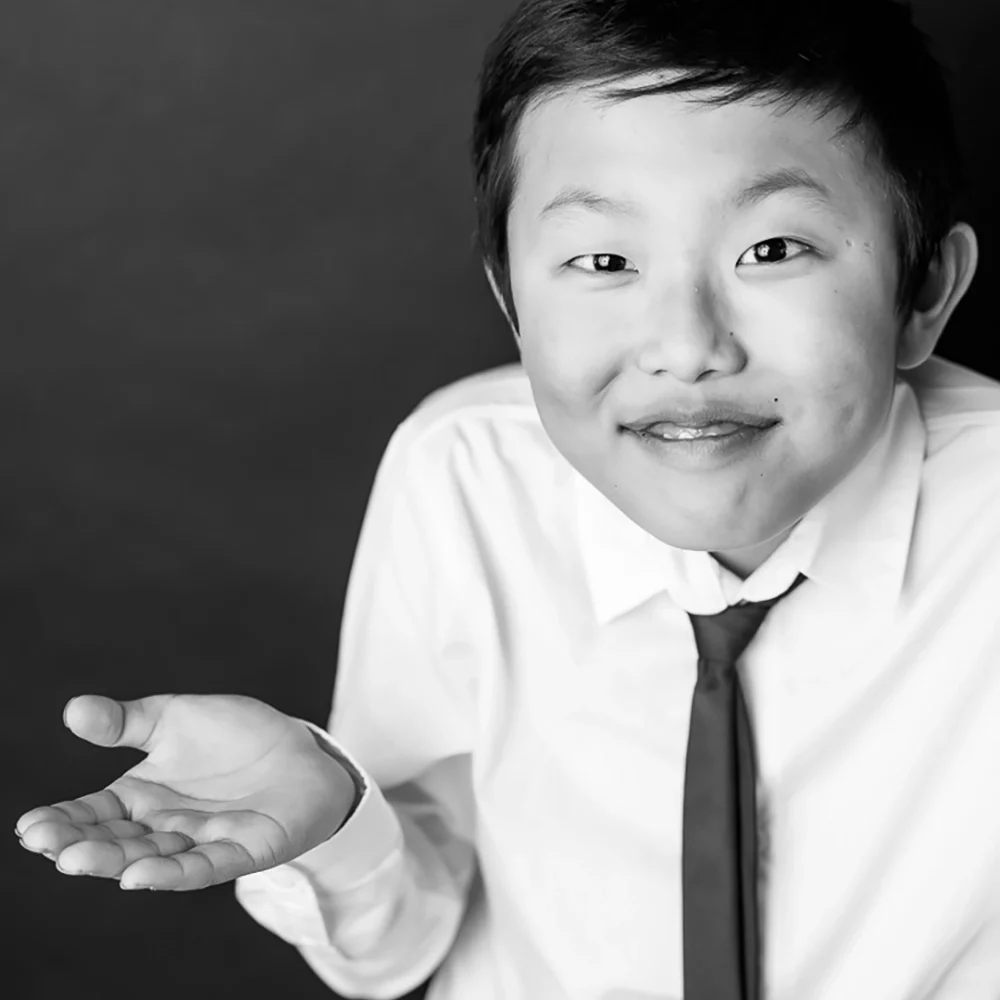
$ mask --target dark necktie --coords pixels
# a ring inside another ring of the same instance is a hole
[[[690,615],[699,654],[698,675],[693,697],[685,776],[682,859],[684,1000],[759,1000],[760,980],[757,911],[756,773],[751,726],[735,664],[756,633],[770,608],[806,579],[801,574],[786,592],[766,602],[737,604],[716,615]]]

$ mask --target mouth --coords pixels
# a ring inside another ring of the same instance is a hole
[[[776,416],[755,412],[740,405],[720,401],[695,407],[668,406],[649,410],[638,418],[622,423],[623,428],[640,433],[649,433],[670,438],[681,436],[687,432],[704,433],[716,436],[732,432],[739,427],[765,429],[780,422]]]
[[[667,441],[679,441],[726,437],[747,430],[762,430],[774,425],[771,423],[753,424],[731,421],[726,421],[701,425],[691,425],[662,421],[639,428],[628,428],[640,434],[653,436]]]
[[[621,428],[622,433],[636,441],[647,455],[678,469],[705,470],[724,466],[737,459],[759,453],[758,448],[780,421],[763,421],[760,426],[730,421],[707,424],[703,426],[685,426],[662,421],[638,428],[625,426]]]

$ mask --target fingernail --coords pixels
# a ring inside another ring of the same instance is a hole
[[[92,876],[97,874],[92,871],[80,870],[82,871],[76,871],[68,870],[59,866],[58,861],[56,863],[57,869],[62,873],[71,876]]]
[[[135,890],[148,889],[152,890],[151,886],[141,884],[131,885],[127,885],[120,882],[119,884],[121,889],[126,890]]]

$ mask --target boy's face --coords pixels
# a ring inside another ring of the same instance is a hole
[[[884,426],[892,396],[900,321],[894,312],[898,270],[890,204],[861,159],[857,138],[831,139],[840,122],[804,106],[785,113],[748,103],[710,109],[676,95],[653,95],[605,105],[583,88],[544,100],[525,116],[519,133],[517,185],[508,223],[510,268],[522,358],[543,424],[557,448],[582,474],[641,527],[673,547],[711,551],[744,575],[765,559],[803,516],[862,459]],[[718,404],[730,405],[771,423],[770,427],[698,440],[665,440],[635,427]],[[554,198],[586,194],[610,200],[543,211]]]

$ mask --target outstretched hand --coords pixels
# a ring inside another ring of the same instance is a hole
[[[308,727],[258,700],[240,695],[158,695],[122,702],[94,694],[72,698],[63,712],[66,725],[80,738],[104,747],[128,746],[144,751],[147,757],[101,791],[31,810],[19,818],[15,829],[25,849],[50,857],[62,872],[120,879],[123,888],[198,889],[290,861],[325,840],[339,828],[352,806],[356,789],[349,773],[318,745]]]

